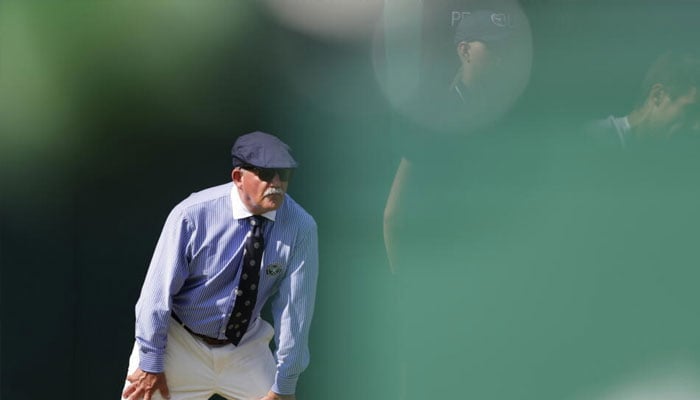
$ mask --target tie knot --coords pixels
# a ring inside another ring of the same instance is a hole
[[[265,218],[259,215],[254,215],[247,218],[250,225],[253,230],[260,229],[262,228],[265,220]]]

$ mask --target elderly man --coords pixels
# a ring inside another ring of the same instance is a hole
[[[177,205],[168,216],[153,255],[136,308],[136,340],[122,397],[130,400],[168,398],[175,400],[194,399],[208,400],[215,393],[231,400],[265,399],[293,399],[298,378],[309,362],[308,335],[313,311],[318,266],[317,229],[314,219],[286,193],[291,174],[297,163],[290,154],[288,146],[275,136],[260,132],[254,132],[238,137],[232,149],[233,166],[231,182],[194,193]],[[260,317],[261,310],[270,299],[275,328]],[[274,335],[276,348],[274,358],[268,344]]]

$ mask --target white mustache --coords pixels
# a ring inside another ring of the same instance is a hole
[[[264,196],[275,195],[279,194],[280,195],[284,195],[284,191],[280,188],[274,187],[270,187],[264,192]]]

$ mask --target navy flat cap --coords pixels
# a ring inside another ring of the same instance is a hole
[[[298,164],[291,155],[289,146],[273,135],[258,131],[239,136],[231,149],[232,161],[234,167],[245,165],[250,165],[262,168],[296,168]]]

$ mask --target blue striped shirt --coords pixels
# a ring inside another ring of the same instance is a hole
[[[233,308],[244,249],[243,244],[250,227],[246,219],[251,214],[242,203],[233,182],[194,193],[176,206],[168,216],[157,244],[136,307],[136,339],[140,348],[140,369],[150,372],[163,372],[168,328],[172,311],[190,328],[197,333],[225,340],[226,324]],[[294,394],[298,376],[309,364],[308,335],[314,304],[318,267],[317,228],[314,219],[287,194],[282,206],[275,211],[263,214],[268,220],[264,225],[265,248],[262,261],[257,301],[253,313],[252,327],[266,301],[272,299],[271,309],[274,317],[277,370],[273,391],[282,394]],[[245,334],[239,345],[246,345]]]

